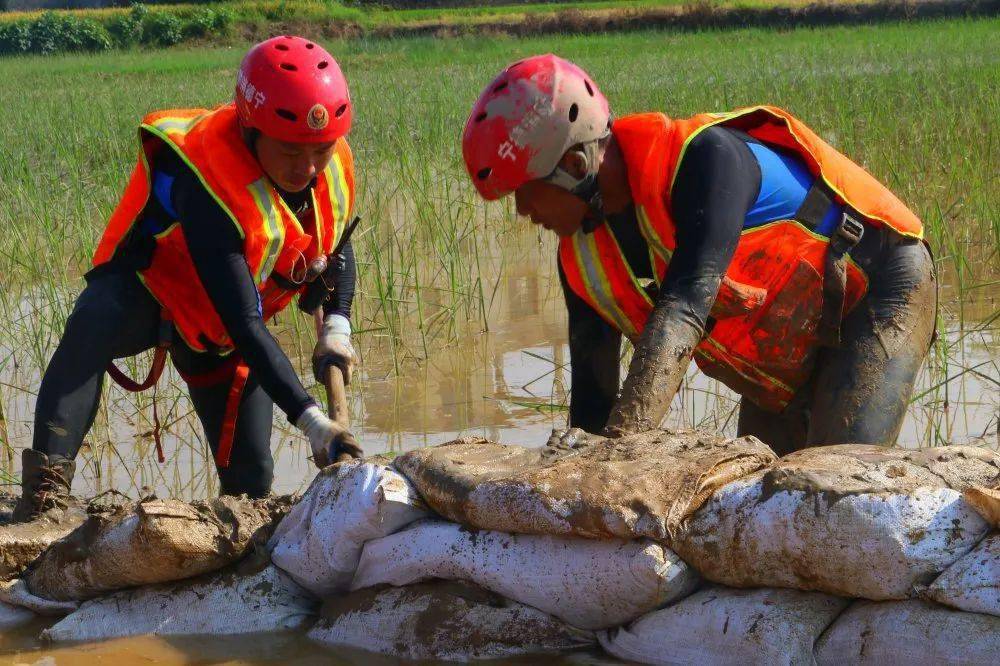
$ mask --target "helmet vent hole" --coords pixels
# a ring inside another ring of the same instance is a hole
[[[588,93],[592,98],[594,96],[594,92],[592,87],[589,81],[588,80],[584,80],[585,86]]]
[[[279,68],[289,71],[297,71],[297,66],[293,64],[289,63],[281,63]]]
[[[282,118],[291,122],[296,122],[298,118],[296,114],[286,109],[282,109],[278,108],[280,109],[276,109],[276,114]]]
[[[577,104],[573,103],[570,108],[568,115],[570,122],[575,122],[578,116],[579,109]]]
[[[313,49],[315,46],[315,44],[311,43],[307,43],[305,47],[307,49]]]
[[[493,92],[494,93],[498,93],[508,87],[508,83],[505,81],[501,83],[494,87]]]
[[[475,116],[474,122],[480,122],[485,119],[488,115],[486,111],[484,111]]]
[[[347,108],[347,104],[342,104],[341,106],[336,109],[335,116],[338,118],[342,116],[346,112]]]
[[[275,48],[280,51],[289,51],[289,47],[285,44],[277,44],[276,43]]]
[[[317,66],[318,69],[322,70],[328,67],[329,66],[329,62],[324,60],[324,61],[319,62]]]
[[[487,179],[490,175],[492,170],[490,167],[485,167],[477,172],[476,176],[479,180],[483,180]]]

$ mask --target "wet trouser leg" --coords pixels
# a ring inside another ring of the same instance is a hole
[[[841,348],[820,350],[812,378],[782,414],[768,414],[745,399],[741,402],[739,434],[755,434],[781,455],[809,446],[848,443],[891,445],[897,441],[916,377],[933,337],[936,314],[936,281],[929,252],[922,242],[898,237],[885,251],[870,278],[869,292],[843,323]]]
[[[273,401],[259,385],[251,372],[244,387],[237,415],[229,466],[225,468],[217,467],[222,495],[246,494],[254,498],[268,495],[273,481],[273,459],[270,447],[273,409]],[[229,380],[206,386],[188,386],[192,401],[203,427],[213,455],[217,452],[224,421],[230,386]],[[183,375],[194,376],[209,373],[225,361],[221,357],[192,352],[186,347],[175,345],[171,358]]]
[[[32,448],[47,455],[59,455],[71,460],[75,458],[96,416],[106,367],[113,359],[135,355],[156,345],[160,308],[132,272],[105,272],[91,276],[66,323],[62,337],[44,373],[36,402]]]

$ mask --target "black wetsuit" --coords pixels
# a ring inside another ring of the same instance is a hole
[[[870,278],[870,291],[843,323],[841,349],[822,349],[809,384],[800,391],[781,415],[766,412],[746,399],[741,400],[739,432],[757,435],[782,454],[809,445],[843,442],[886,443],[896,439],[919,365],[926,354],[932,334],[936,296],[932,262],[924,243],[903,237],[887,229],[867,226],[861,242],[850,254]],[[748,144],[755,141],[744,133],[715,126],[700,133],[687,148],[672,189],[671,213],[676,225],[676,247],[655,301],[669,307],[665,329],[678,345],[696,346],[705,331],[721,280],[733,256],[748,214],[761,189],[761,169]],[[570,425],[592,432],[602,431],[618,395],[620,333],[569,288],[561,268],[560,275],[568,310],[572,382]],[[648,247],[640,232],[633,207],[606,219],[636,278],[652,278]]]
[[[261,315],[259,297],[243,252],[242,241],[234,224],[189,168],[172,153],[165,150],[155,165],[157,186],[141,216],[110,262],[92,270],[66,324],[65,331],[43,377],[36,406],[33,449],[74,459],[96,415],[106,367],[112,359],[134,355],[157,345],[161,309],[135,273],[150,265],[155,245],[152,235],[176,220],[180,221],[197,273],[237,350],[250,369],[238,415],[230,465],[218,471],[223,494],[267,495],[273,479],[273,460],[270,449],[271,418],[275,402],[293,424],[307,407],[315,403],[303,387],[286,355],[267,329]],[[207,387],[189,386],[192,400],[214,454],[218,443],[230,382],[222,381]],[[228,361],[224,356],[191,351],[174,332],[170,355],[179,372],[188,376],[206,375]],[[353,251],[349,242],[344,249],[346,268],[337,278],[335,295],[324,305],[324,312],[350,316],[356,273]],[[293,212],[301,212],[311,203],[310,188],[298,193],[280,193]]]

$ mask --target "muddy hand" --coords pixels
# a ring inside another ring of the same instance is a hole
[[[329,458],[333,463],[337,463],[364,458],[364,451],[351,432],[346,431],[334,438],[330,445],[329,452]]]
[[[601,439],[600,437],[587,432],[580,428],[574,427],[568,430],[560,429],[554,429],[546,445],[551,448],[567,449],[573,449]]]
[[[312,405],[304,411],[295,424],[303,433],[309,441],[313,456],[314,463],[321,469],[335,462],[330,453],[340,450],[338,444],[347,440],[354,441],[353,436],[345,428],[322,412],[317,405]],[[348,444],[344,444],[344,450],[350,450]],[[354,447],[358,448],[356,442],[354,442]]]

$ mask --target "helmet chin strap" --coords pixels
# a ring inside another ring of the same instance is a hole
[[[603,200],[598,182],[598,173],[600,165],[600,138],[587,143],[582,146],[582,151],[586,166],[586,173],[579,179],[558,165],[547,181],[569,192],[586,203],[588,208],[582,221],[582,228],[585,233],[592,233],[605,219]]]

